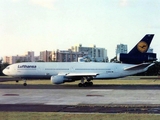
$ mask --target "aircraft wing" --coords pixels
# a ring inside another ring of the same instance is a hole
[[[85,77],[90,76],[95,77],[100,74],[96,73],[69,73],[64,76],[69,77]]]
[[[124,68],[125,71],[130,70],[135,70],[144,69],[144,68],[152,66],[154,63],[150,64],[151,63],[141,63],[143,64],[134,65],[130,67]]]

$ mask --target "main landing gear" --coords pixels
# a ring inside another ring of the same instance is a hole
[[[93,84],[93,82],[87,82],[83,83],[79,83],[78,85],[79,87],[83,87],[92,86]]]
[[[78,84],[79,87],[83,87],[92,86],[93,84],[94,83],[89,81],[91,81],[91,79],[87,79],[85,78],[84,77],[81,79],[81,83]],[[85,79],[88,81],[86,82],[84,82]]]

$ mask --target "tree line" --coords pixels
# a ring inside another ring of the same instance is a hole
[[[146,72],[140,73],[136,75],[138,76],[156,76],[160,75],[160,62],[156,61],[154,65],[150,67],[149,68]]]

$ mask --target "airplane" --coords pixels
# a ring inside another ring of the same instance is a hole
[[[18,78],[24,80],[24,84],[22,85],[26,86],[27,85],[26,80],[37,79],[50,79],[52,84],[61,84],[67,82],[71,82],[79,80],[82,81],[77,85],[80,87],[92,86],[93,84],[92,80],[99,79],[104,79],[102,80],[110,79],[114,79],[123,77],[147,71],[147,70],[150,66],[154,65],[154,60],[156,60],[155,56],[153,56],[151,60],[150,54],[146,53],[148,49],[153,38],[154,34],[146,34],[137,44],[127,55],[130,55],[126,58],[130,60],[126,60],[123,63],[123,59],[121,63],[117,63],[89,62],[29,62],[17,63],[7,66],[3,71],[4,74],[10,76]],[[148,56],[147,60],[146,57],[143,60],[143,62],[141,62],[142,58],[137,58],[140,63],[136,62],[136,64],[126,63],[129,61],[133,61],[132,57],[137,55],[139,56],[143,56],[143,54],[149,55]]]

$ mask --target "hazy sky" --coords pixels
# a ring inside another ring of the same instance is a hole
[[[109,59],[115,56],[115,51],[116,45],[121,43],[128,45],[128,51],[147,33],[155,33],[151,46],[158,55],[159,60],[160,48],[160,0],[96,0],[0,0],[0,56],[9,55],[13,55],[22,54],[26,51],[35,51],[37,56],[39,53],[39,51],[48,50],[62,49],[64,50],[69,48],[74,45],[81,44],[84,46],[90,46],[94,44],[98,47],[106,48]]]

